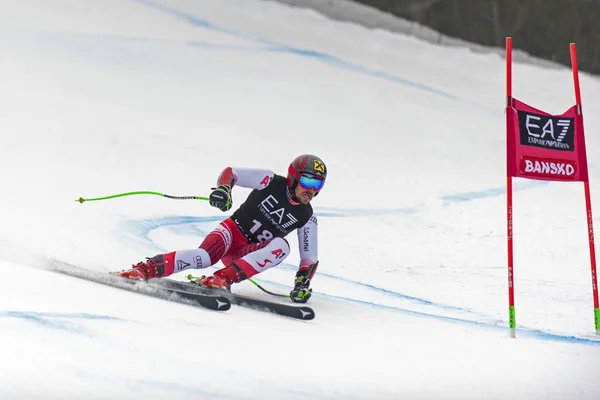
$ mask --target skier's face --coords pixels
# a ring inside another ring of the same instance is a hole
[[[296,189],[295,190],[295,197],[298,202],[305,205],[305,204],[309,204],[317,192],[314,188],[304,188],[300,185],[297,185]]]

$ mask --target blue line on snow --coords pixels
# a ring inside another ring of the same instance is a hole
[[[217,28],[210,23],[206,20],[200,19],[192,15],[161,4],[152,2],[145,0],[133,0],[139,3],[156,9],[172,15],[176,17],[192,24],[196,26],[208,28]]]
[[[367,284],[352,280],[347,279],[337,276],[319,272],[319,276],[328,278],[335,280],[345,282],[360,287],[368,289],[381,294],[385,294],[391,297],[411,301],[417,304],[445,310],[467,313],[479,317],[485,317],[485,315],[480,314],[470,309],[438,303],[428,300],[381,288],[373,285]],[[365,301],[321,293],[318,294],[321,296],[336,299],[367,304],[378,307],[387,308],[403,311],[410,311],[403,308]],[[254,279],[260,283],[265,283],[283,288],[290,289],[287,285],[282,284],[273,281],[261,279]],[[287,270],[295,271],[297,266],[290,264],[284,263],[277,267]]]
[[[262,50],[285,53],[289,53],[323,62],[339,68],[381,79],[390,82],[414,88],[442,97],[449,99],[463,101],[459,97],[451,93],[383,71],[367,68],[326,53],[308,49],[298,48],[259,37],[252,36],[247,33],[230,29],[220,27],[206,20],[198,18],[188,13],[160,4],[146,0],[132,0],[138,3],[159,10],[200,28],[213,30],[213,31],[232,36],[252,41],[266,46]],[[192,43],[192,45],[205,45],[198,41],[196,44]],[[219,48],[215,44],[213,48]]]
[[[290,47],[282,46],[271,51],[285,52],[311,58],[324,62],[342,69],[367,75],[385,80],[391,82],[400,84],[418,89],[427,92],[454,100],[461,100],[459,97],[453,94],[436,89],[421,83],[415,82],[408,79],[393,75],[384,71],[370,69],[344,60],[334,56],[321,52]]]
[[[464,202],[476,199],[494,197],[503,195],[507,192],[505,188],[490,188],[492,189],[481,190],[483,191],[468,192],[450,195],[442,196],[441,199],[447,202],[457,203],[460,202]]]
[[[21,311],[0,311],[0,317],[15,318],[32,322],[40,326],[67,331],[73,333],[81,333],[84,329],[71,321],[75,320],[104,320],[115,321],[120,319],[115,317],[103,315],[84,313],[69,313],[47,312]]]
[[[506,187],[499,188],[491,188],[478,191],[459,193],[451,195],[441,196],[440,199],[447,202],[452,203],[466,202],[477,199],[501,196],[506,195]],[[522,184],[515,184],[513,187],[513,192],[527,190],[550,184],[546,181],[532,181]]]
[[[377,304],[371,302],[330,295],[320,295],[321,296],[335,299],[344,300],[350,302],[378,308],[386,309],[410,314],[421,317],[433,318],[439,320],[455,323],[468,324],[482,327],[493,328],[504,331],[508,331],[508,328],[499,324],[446,316],[405,309],[399,307]],[[524,327],[519,329],[520,335],[529,336],[544,340],[600,346],[600,340],[589,339],[573,336],[569,336]]]
[[[509,330],[506,326],[507,322],[500,320],[496,322],[486,321],[480,321],[429,313],[420,311],[412,310],[400,307],[375,303],[341,296],[319,293],[316,296],[358,304],[403,313],[410,314],[415,316],[435,319],[453,323],[467,324],[476,326],[496,329],[503,332]],[[537,338],[543,340],[592,345],[596,345],[600,346],[600,340],[582,338],[570,335],[564,335],[521,326],[518,331],[520,336],[527,336]],[[469,309],[440,304],[426,300],[383,289],[378,287],[344,279],[336,276],[319,273],[321,275],[336,279],[338,279],[364,287],[372,288],[376,291],[389,294],[393,296],[410,300],[423,304],[449,310],[466,312],[481,317],[485,317]],[[264,280],[256,280],[260,283],[267,283],[281,287],[286,286],[275,282]],[[288,264],[290,270],[297,267]]]
[[[155,249],[161,251],[167,251],[150,239],[150,233],[154,230],[158,228],[170,227],[175,233],[184,234],[196,234],[200,237],[206,236],[207,232],[192,224],[197,224],[222,221],[225,217],[219,216],[166,216],[140,220],[128,220],[123,223],[123,228],[135,238],[142,238]],[[394,214],[395,215],[401,214],[408,215],[413,214],[418,212],[417,208],[381,209],[351,209],[329,208],[322,208],[323,211],[316,212],[317,218],[332,218],[353,216],[354,217],[368,217]],[[183,225],[188,225],[183,229]]]

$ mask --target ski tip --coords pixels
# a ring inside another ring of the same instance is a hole
[[[299,310],[302,316],[302,319],[305,320],[311,320],[315,318],[315,314],[313,309],[309,307],[299,307]]]
[[[224,298],[215,298],[216,306],[215,310],[220,311],[226,311],[230,309],[231,307],[231,303],[228,299]]]

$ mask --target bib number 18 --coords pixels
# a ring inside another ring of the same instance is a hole
[[[265,229],[261,233],[257,235],[257,239],[261,242],[264,242],[273,238],[273,235],[269,230]],[[262,225],[262,223],[256,220],[253,220],[254,226],[250,229],[250,233],[255,234],[259,230]]]

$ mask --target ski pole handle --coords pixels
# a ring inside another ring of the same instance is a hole
[[[144,194],[161,196],[169,199],[182,200],[203,200],[207,201],[210,199],[206,197],[196,196],[174,196],[157,192],[149,191],[137,191],[133,192],[129,192],[112,195],[103,197],[95,198],[85,198],[81,197],[75,201],[82,203],[88,201],[95,201],[111,199],[121,197],[135,195],[140,195]]]

